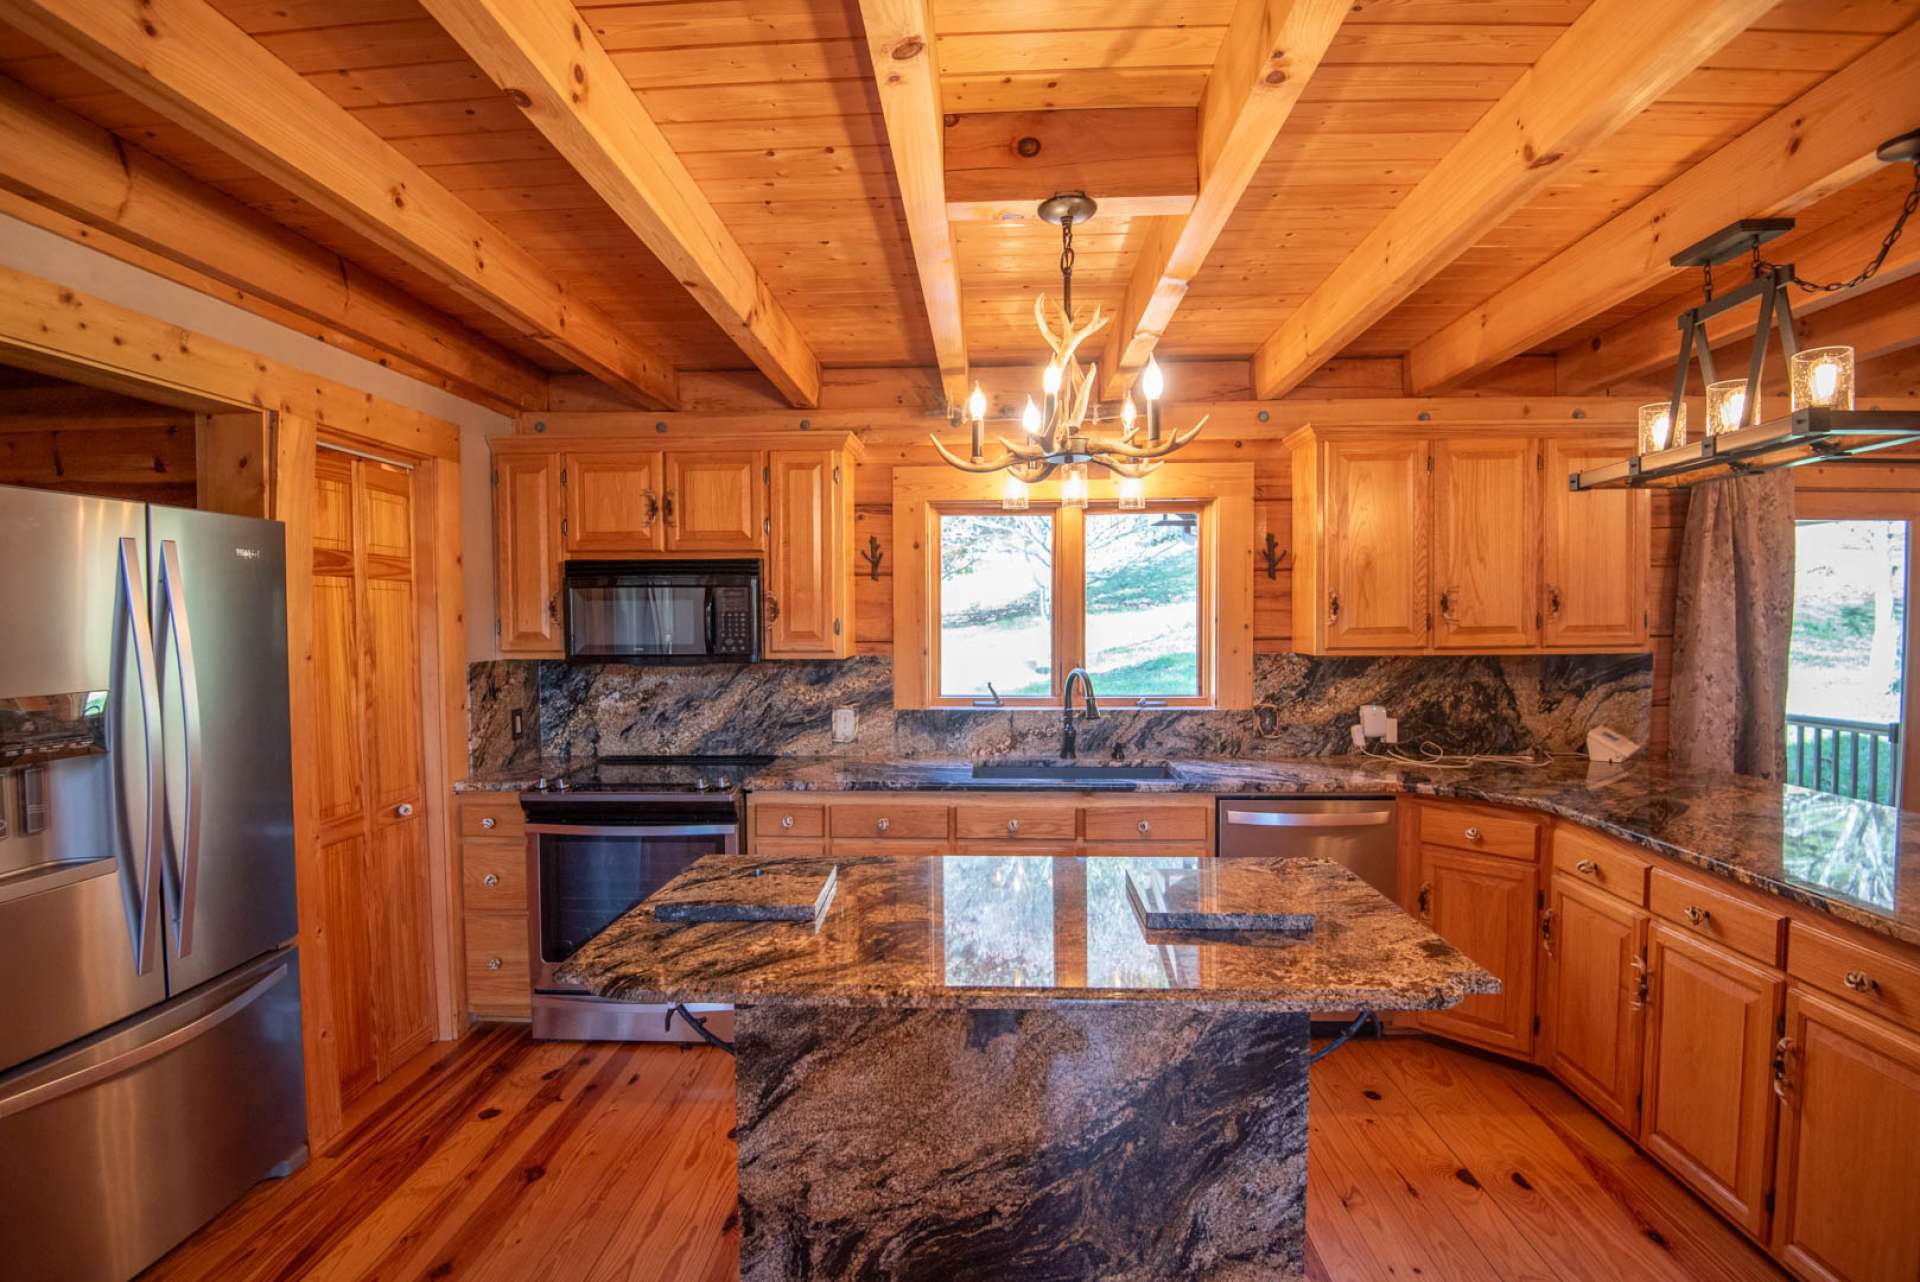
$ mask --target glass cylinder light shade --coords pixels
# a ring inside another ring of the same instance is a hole
[[[1061,486],[1060,501],[1062,507],[1084,509],[1088,501],[1088,480],[1085,466],[1081,464],[1072,464],[1063,469]]]
[[[1669,402],[1659,402],[1641,406],[1638,412],[1639,424],[1638,453],[1645,454],[1686,444],[1687,439],[1687,406],[1682,401],[1676,418],[1669,421]]]
[[[1708,385],[1706,404],[1707,419],[1706,428],[1708,436],[1739,430],[1754,421],[1757,410],[1758,393],[1756,391],[1756,405],[1750,410],[1746,403],[1746,380],[1742,378],[1718,381]]]
[[[1118,481],[1118,508],[1123,511],[1140,511],[1146,509],[1143,482],[1139,478],[1123,477]]]
[[[1849,411],[1854,408],[1854,349],[1848,346],[1830,346],[1803,350],[1790,360],[1791,409],[1822,408]]]
[[[1005,511],[1023,511],[1029,507],[1029,486],[1011,473],[1004,478],[1001,506]]]

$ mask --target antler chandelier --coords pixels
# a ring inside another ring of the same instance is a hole
[[[1005,471],[1010,479],[1005,507],[1025,507],[1024,487],[1012,483],[1038,484],[1064,468],[1063,503],[1083,507],[1086,499],[1085,463],[1097,463],[1122,478],[1122,507],[1143,507],[1138,484],[1169,455],[1193,441],[1206,423],[1206,416],[1182,432],[1163,433],[1160,402],[1165,383],[1157,362],[1150,360],[1140,380],[1148,408],[1142,424],[1130,393],[1112,413],[1104,413],[1095,397],[1098,363],[1083,368],[1075,356],[1080,344],[1110,322],[1097,304],[1084,325],[1075,328],[1072,296],[1073,226],[1092,217],[1097,205],[1083,192],[1055,195],[1038,206],[1041,217],[1062,227],[1062,298],[1057,329],[1049,317],[1048,298],[1043,294],[1035,299],[1035,321],[1052,354],[1042,373],[1042,405],[1028,397],[1019,419],[1023,434],[999,437],[1000,452],[990,458],[985,455],[986,396],[977,384],[963,409],[971,428],[970,457],[961,458],[934,437],[933,445],[951,466],[977,475]],[[1117,434],[1094,435],[1090,429],[1116,421],[1121,427]]]

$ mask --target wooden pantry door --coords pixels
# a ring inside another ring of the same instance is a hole
[[[427,1044],[433,1036],[430,899],[427,850],[412,475],[402,468],[322,449],[317,455],[314,530],[313,630],[319,715],[313,731],[317,757],[319,829],[342,1101],[350,1102]]]

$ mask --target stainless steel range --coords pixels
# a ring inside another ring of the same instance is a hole
[[[667,1006],[606,1000],[556,980],[555,971],[577,949],[696,860],[708,854],[739,852],[742,814],[740,781],[748,771],[771,762],[770,756],[610,756],[520,795],[527,820],[530,952],[532,963],[532,1032],[537,1039],[700,1041],[701,1035]],[[690,1006],[720,1038],[732,1036],[731,1006]]]

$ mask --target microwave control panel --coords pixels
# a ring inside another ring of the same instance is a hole
[[[746,587],[715,587],[714,592],[715,630],[713,653],[720,655],[751,655],[753,651],[753,592]]]

